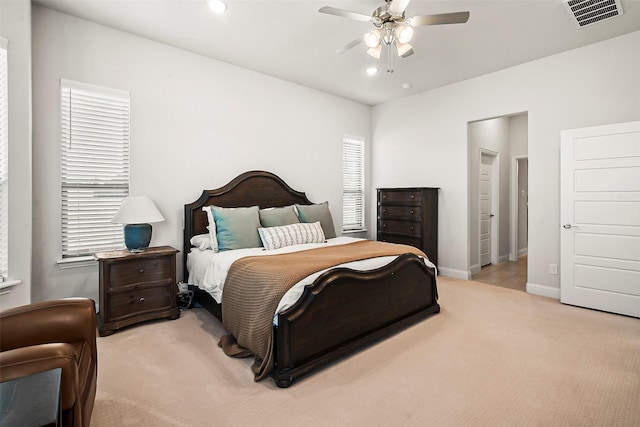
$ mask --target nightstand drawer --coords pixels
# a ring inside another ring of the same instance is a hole
[[[378,195],[379,199],[378,201],[382,203],[395,203],[408,205],[413,204],[420,204],[422,199],[422,193],[418,191],[389,191],[381,190]]]
[[[408,207],[404,206],[391,206],[381,205],[378,210],[379,214],[379,218],[384,220],[389,219],[412,220],[418,222],[422,219],[422,210],[420,206],[412,206]]]
[[[172,288],[165,286],[159,286],[135,290],[119,293],[112,293],[109,297],[109,305],[111,320],[115,320],[129,316],[142,314],[148,311],[152,311],[164,309],[169,309],[173,307],[175,297]]]
[[[421,235],[421,227],[419,223],[404,221],[398,221],[389,220],[385,221],[379,221],[379,232],[384,233],[396,233],[412,235],[419,236]]]
[[[109,274],[109,288],[119,288],[134,284],[147,283],[155,283],[172,278],[172,257],[163,257],[131,260],[113,263],[110,267]]]

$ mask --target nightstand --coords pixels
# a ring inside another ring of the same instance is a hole
[[[99,297],[98,328],[100,336],[110,335],[120,328],[148,320],[164,318],[177,319],[180,315],[176,300],[176,255],[177,249],[167,246],[149,248],[143,252],[132,253],[127,250],[121,250],[95,253],[94,257],[99,263]]]

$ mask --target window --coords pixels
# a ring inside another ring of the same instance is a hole
[[[123,247],[122,225],[110,223],[113,217],[129,192],[129,130],[130,98],[127,92],[62,80],[61,85],[61,162],[62,222],[62,259],[71,259],[91,255],[97,251],[110,250]]]
[[[7,57],[7,41],[0,37],[0,278],[6,279],[8,275],[8,80]]]
[[[365,231],[364,210],[364,204],[365,200],[364,193],[365,189],[364,160],[364,139],[355,137],[345,136],[343,142],[343,231],[348,232]]]

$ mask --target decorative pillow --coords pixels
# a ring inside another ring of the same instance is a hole
[[[278,226],[265,228],[259,228],[258,231],[264,247],[268,250],[278,249],[283,247],[300,244],[309,243],[321,243],[325,242],[325,236],[319,221],[314,223],[299,223],[282,226]]]
[[[201,250],[203,250],[212,249],[210,237],[210,234],[199,234],[201,235],[196,235],[191,238],[190,240],[190,244],[195,247],[196,247]]]
[[[210,245],[214,252],[218,252],[218,244],[217,240],[215,220],[210,206],[206,206],[201,209],[207,214],[208,224],[207,228],[209,231]]]
[[[328,205],[328,201],[320,204],[304,205],[296,204],[295,206],[298,212],[298,217],[300,218],[300,222],[305,223],[312,223],[318,221],[320,222],[326,238],[336,238],[336,233],[332,217]]]
[[[260,221],[263,227],[270,227],[281,226],[298,223],[300,222],[296,213],[293,205],[290,206],[274,208],[268,208],[259,210]]]
[[[218,251],[247,248],[260,247],[261,243],[259,235],[257,230],[260,226],[258,207],[226,208],[211,206],[215,222],[216,233],[218,246]]]

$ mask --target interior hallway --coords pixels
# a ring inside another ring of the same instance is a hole
[[[508,288],[526,292],[527,272],[527,256],[523,255],[516,261],[508,261],[496,265],[490,264],[481,268],[481,271],[472,276],[472,280],[480,282]]]

